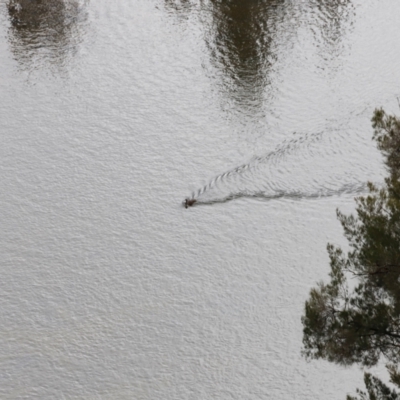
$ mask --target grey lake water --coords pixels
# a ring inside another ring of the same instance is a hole
[[[329,274],[327,242],[346,246],[335,211],[353,212],[355,196],[366,193],[366,181],[382,184],[385,170],[372,138],[371,118],[374,108],[382,106],[389,112],[399,113],[400,81],[400,4],[399,0],[31,0],[0,0],[0,373],[0,399],[205,399],[342,400],[362,384],[362,370],[302,359],[302,314],[310,288]],[[183,208],[185,198],[197,200],[193,207]]]

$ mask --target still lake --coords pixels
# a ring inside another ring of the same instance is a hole
[[[365,192],[365,182],[383,183],[384,170],[381,158],[372,139],[371,116],[376,106],[399,115],[400,77],[400,2],[396,0],[138,0],[127,1],[81,0],[0,0],[0,251],[0,398],[5,399],[123,399],[157,400],[204,399],[342,400],[363,382],[359,368],[345,368],[320,361],[308,362],[301,357],[302,335],[301,315],[310,288],[329,273],[326,243],[346,245],[335,211],[353,212],[355,196]],[[193,207],[186,209],[181,205],[185,198],[197,199]]]

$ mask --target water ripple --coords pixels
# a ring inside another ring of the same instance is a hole
[[[284,141],[272,151],[253,157],[247,162],[230,169],[216,176],[203,186],[193,192],[190,199],[196,200],[195,204],[212,204],[218,202],[223,202],[242,197],[249,197],[270,199],[283,198],[307,199],[348,194],[358,194],[366,191],[367,180],[380,181],[380,173],[366,155],[370,152],[371,146],[370,136],[365,134],[363,130],[352,126],[352,121],[345,121],[335,127],[327,128],[314,132],[302,134],[296,134],[292,139]],[[368,121],[367,115],[370,111],[365,109],[360,112],[350,113],[349,119],[362,120]],[[357,143],[359,151],[356,155],[349,143],[350,138]]]

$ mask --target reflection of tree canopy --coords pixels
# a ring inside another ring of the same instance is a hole
[[[241,89],[246,92],[255,92],[264,85],[262,83],[265,78],[264,69],[267,65],[267,59],[270,40],[268,25],[268,19],[269,3],[259,0],[250,0],[246,1],[236,0],[225,1],[221,0],[211,0],[213,27],[213,37],[209,44],[212,50],[215,64],[220,67],[234,85],[234,89]]]
[[[344,34],[352,13],[351,0],[310,0],[299,2],[292,2],[280,0],[201,0],[199,10],[203,24],[206,29],[205,38],[211,54],[211,61],[220,77],[225,91],[229,93],[230,97],[242,105],[256,106],[262,103],[264,87],[270,82],[270,72],[273,65],[281,56],[292,49],[293,39],[299,30],[305,28],[310,31],[315,38],[319,54],[324,53],[323,58],[330,58],[340,52],[340,41]],[[191,0],[165,0],[167,8],[182,14],[195,7]]]
[[[165,0],[165,7],[169,10],[179,12],[183,12],[191,8],[192,5],[191,0]]]
[[[270,47],[274,30],[271,26],[274,22],[277,6],[275,1],[251,0],[244,1],[238,0],[210,0],[209,6],[212,13],[212,25],[208,44],[211,50],[214,64],[221,69],[228,81],[225,81],[229,88],[236,92],[241,101],[246,100],[255,101],[260,100],[261,91],[267,82],[267,71],[270,64],[269,56],[272,56]]]
[[[339,54],[342,49],[341,44],[342,39],[346,31],[349,22],[354,13],[354,8],[352,4],[352,0],[313,0],[310,5],[309,11],[312,11],[314,15],[314,24],[317,29],[314,31],[317,41],[320,41],[323,46],[321,52],[324,58],[330,58]]]
[[[77,27],[84,17],[81,5],[78,0],[10,0],[8,6],[11,24],[10,35],[10,41],[12,50],[15,56],[22,65],[26,66],[33,62],[37,61],[41,62],[45,59],[50,62],[59,65],[65,62],[66,56],[76,45],[79,40],[79,33]]]

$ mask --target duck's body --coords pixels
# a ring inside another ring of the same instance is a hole
[[[196,199],[192,199],[186,198],[184,204],[186,209],[187,208],[192,206],[196,203]]]

